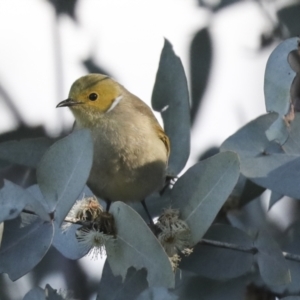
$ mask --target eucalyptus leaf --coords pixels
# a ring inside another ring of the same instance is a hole
[[[235,151],[239,156],[241,164],[241,173],[256,184],[269,189],[280,194],[296,198],[300,198],[300,186],[297,181],[300,175],[300,156],[297,154],[288,154],[296,152],[296,145],[292,146],[292,141],[286,141],[290,144],[286,148],[289,153],[285,154],[284,147],[275,142],[269,142],[264,133],[264,132],[277,116],[273,114],[261,116],[247,124],[226,140],[221,147],[221,151]],[[296,122],[298,123],[299,114],[296,114]]]
[[[186,281],[183,271],[183,280],[181,279],[183,283],[179,288],[175,289],[175,293],[179,295],[179,300],[197,300],[201,299],[206,300],[236,300],[245,299],[245,293],[247,286],[254,280],[249,276],[242,276],[234,279],[228,280],[224,280],[220,281],[204,278],[200,276],[196,276],[190,277]]]
[[[276,141],[280,143],[282,145],[287,141],[289,133],[288,130],[287,123],[284,119],[284,117],[278,116],[277,120],[269,127],[265,133],[267,138],[271,141]]]
[[[42,288],[38,287],[36,287],[31,290],[24,296],[23,300],[47,300],[46,297],[45,292]]]
[[[179,268],[184,269],[205,277],[218,280],[235,278],[249,272],[254,262],[254,254],[243,252],[231,249],[227,249],[203,244],[197,244],[192,253],[187,257],[182,258]],[[244,249],[249,249],[253,248],[253,240],[245,233],[238,229],[228,225],[213,225],[204,236],[204,239],[237,245]]]
[[[40,188],[48,204],[49,212],[55,212],[55,221],[60,225],[76,200],[78,196],[83,189],[88,178],[92,163],[93,155],[93,144],[90,131],[85,129],[76,131],[75,131],[66,137],[60,140],[50,147],[41,160],[37,169],[37,180]]]
[[[277,15],[280,22],[280,23],[284,23],[285,28],[286,26],[289,32],[289,36],[298,36],[299,34],[299,29],[300,23],[299,19],[300,11],[300,6],[299,2],[287,2],[282,8],[277,11]]]
[[[285,286],[291,282],[291,275],[286,261],[283,255],[281,250],[278,245],[272,237],[268,234],[262,231],[260,231],[257,236],[256,240],[254,242],[256,249],[257,247],[258,252],[256,255],[256,257],[260,272],[260,274],[265,283],[270,286]]]
[[[47,284],[45,288],[45,292],[47,296],[46,300],[65,300],[69,298],[70,297],[65,297],[59,293],[48,284]]]
[[[45,222],[38,219],[37,221],[23,228],[13,229],[8,225],[5,230],[0,251],[0,273],[7,273],[12,280],[17,280],[35,267],[41,260],[47,252],[52,242],[53,234],[53,224],[49,222]]]
[[[117,237],[111,246],[107,247],[107,257],[114,276],[121,275],[124,281],[125,280],[128,268],[133,267],[138,270],[146,267],[147,273],[147,280],[150,286],[162,286],[170,288],[174,287],[174,274],[168,257],[161,245],[141,217],[131,208],[123,202],[115,202],[111,205],[110,212],[114,217],[117,233]]]
[[[176,177],[186,164],[190,151],[190,118],[189,95],[187,84],[187,80],[184,71],[180,58],[176,56],[170,42],[165,39],[164,47],[161,53],[160,60],[152,96],[152,106],[154,110],[161,112],[164,123],[164,128],[166,133],[170,139],[171,150],[168,167],[168,174]]]
[[[194,37],[191,44],[190,49],[190,62],[191,84],[191,100],[192,98],[191,117],[193,123],[200,107],[201,102],[207,85],[211,67],[212,61],[212,43],[210,33],[208,27],[205,27],[197,32]]]
[[[271,194],[270,198],[269,205],[268,209],[270,210],[273,206],[275,204],[281,199],[282,199],[284,195],[281,194],[274,191],[272,191]]]
[[[282,248],[284,252],[290,253],[299,256],[300,252],[300,222],[298,221],[297,221],[291,225],[283,234]],[[286,258],[286,261],[290,270],[291,274],[292,281],[291,282],[287,287],[284,287],[284,291],[285,291],[290,294],[299,294],[300,292],[300,284],[299,286],[300,278],[300,265],[298,261],[291,260]]]
[[[299,144],[300,138],[300,113],[295,113],[295,118],[291,124],[290,125],[289,133],[289,137],[285,144],[281,146],[283,147],[282,148],[286,154],[295,155],[300,155],[300,142]]]
[[[55,234],[53,240],[53,246],[65,257],[69,259],[76,260],[81,258],[87,254],[86,248],[81,246],[79,242],[76,237],[76,230],[82,226],[78,225],[73,224],[68,227],[64,229],[60,228],[58,224],[56,223],[54,224],[55,228]]]
[[[147,288],[147,278],[146,280],[147,273],[144,268],[138,271],[131,267],[128,269],[124,283],[121,276],[114,276],[107,260],[104,265],[102,276],[98,289],[97,300],[122,300],[135,299],[141,292]]]
[[[4,187],[0,191],[0,208],[1,206],[0,214],[0,222],[7,220],[12,219],[18,216],[22,211],[25,207],[36,213],[43,219],[50,222],[50,218],[45,209],[40,202],[33,197],[29,192],[17,185],[6,180],[4,182]]]
[[[0,159],[8,162],[22,165],[35,168],[48,148],[53,144],[53,140],[45,137],[39,137],[41,138],[22,139],[24,140],[14,141],[16,140],[4,142],[0,144]]]
[[[2,240],[4,229],[4,223],[2,223],[4,222],[0,223],[0,248],[1,246]]]
[[[237,155],[232,152],[223,152],[198,163],[189,169],[176,183],[173,188],[171,193],[172,207],[180,209],[181,217],[189,226],[192,236],[192,243],[195,244],[200,241],[203,236],[214,220],[216,216],[232,191],[238,181],[239,175],[239,161]]]
[[[162,213],[163,209],[171,206],[170,191],[172,190],[168,188],[164,191],[163,196],[158,193],[154,193],[150,195],[150,196],[146,198],[146,204],[152,218],[154,218],[158,216]],[[149,222],[149,218],[147,214],[146,213],[144,208],[140,202],[132,202],[134,203],[130,203],[130,206],[136,210],[142,217],[145,221],[146,223]]]
[[[264,85],[264,89],[266,108],[268,112],[274,112],[278,113],[278,118],[266,132],[266,134],[269,140],[276,140],[283,144],[288,137],[288,129],[283,119],[289,113],[290,107],[290,92],[291,86],[296,74],[289,64],[288,59],[289,53],[293,50],[297,49],[297,44],[298,38],[290,38],[279,44],[269,57],[266,67]]]
[[[162,287],[151,287],[153,288],[149,288],[141,293],[136,299],[137,300],[178,300],[178,296],[167,290],[169,289]]]

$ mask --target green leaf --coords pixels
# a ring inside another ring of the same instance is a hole
[[[221,147],[221,151],[235,151],[239,156],[241,164],[241,173],[252,181],[261,186],[269,189],[283,195],[287,195],[296,198],[300,198],[300,186],[297,182],[300,175],[300,156],[293,154],[285,154],[283,150],[287,149],[287,153],[296,153],[296,145],[293,146],[293,141],[288,139],[288,146],[285,148],[274,142],[269,142],[264,133],[277,115],[272,114],[262,116],[247,124],[226,140]],[[295,121],[298,123],[299,114],[297,114]]]
[[[198,163],[189,169],[176,183],[171,193],[172,207],[180,209],[181,217],[188,224],[191,230],[193,244],[198,243],[214,220],[217,214],[227,199],[236,184],[239,177],[239,163],[237,155],[232,152],[223,152]]]
[[[31,211],[39,215],[43,220],[50,221],[50,218],[45,209],[39,201],[32,196],[29,192],[17,185],[6,180],[4,182],[4,187],[0,191],[0,208],[1,206],[0,215],[0,222],[5,220],[9,220],[17,217],[22,211],[25,207]]]
[[[266,132],[266,134],[269,140],[276,140],[283,144],[288,137],[288,129],[283,119],[290,109],[290,92],[291,86],[296,74],[288,62],[288,56],[291,51],[297,48],[297,44],[298,38],[290,38],[279,44],[269,57],[266,67],[264,85],[264,89],[266,108],[268,112],[274,112],[278,113],[278,118]]]
[[[55,212],[55,221],[60,225],[76,200],[76,199],[84,187],[89,175],[92,163],[93,155],[93,144],[90,132],[89,130],[79,130],[73,132],[68,136],[60,140],[50,147],[41,160],[37,169],[37,180],[40,188],[48,204],[49,212]]]
[[[300,11],[300,7],[299,3],[295,2],[287,2],[288,5],[284,5],[283,8],[278,10],[277,13],[278,18],[282,24],[283,23],[287,28],[289,32],[289,36],[298,36],[299,34],[300,21],[299,19]]]
[[[70,297],[65,297],[61,295],[56,291],[58,290],[53,289],[48,283],[45,288],[45,293],[47,296],[47,300],[65,300],[69,298]]]
[[[281,241],[283,251],[289,253],[299,256],[300,252],[300,222],[297,221],[291,225],[286,231],[282,233],[283,241]],[[292,281],[287,287],[283,286],[281,293],[284,291],[290,294],[300,294],[300,284],[299,286],[300,278],[300,266],[299,262],[294,260],[286,259],[291,275]]]
[[[53,236],[53,227],[52,223],[39,220],[23,228],[11,228],[8,222],[4,234],[2,244],[0,251],[0,273],[7,273],[12,280],[17,280],[35,267],[41,260],[47,252],[51,244]]]
[[[285,144],[281,146],[286,154],[295,155],[296,155],[300,156],[300,146],[299,142],[300,138],[300,113],[295,113],[295,118],[291,124],[290,125],[289,133],[289,137]]]
[[[104,266],[100,284],[98,288],[97,300],[103,300],[101,299],[110,300],[123,300],[134,299],[144,290],[148,287],[147,281],[146,279],[147,273],[145,269],[138,270],[138,271],[133,268],[129,268],[124,282],[122,282],[122,276],[114,276],[112,272],[108,262],[106,261]]]
[[[275,204],[281,199],[285,196],[281,194],[274,191],[272,191],[270,198],[269,205],[268,209],[270,210],[273,206]]]
[[[278,245],[272,237],[264,232],[260,231],[257,236],[256,240],[254,242],[255,247],[258,249],[258,254],[257,252],[256,257],[260,272],[262,278],[265,283],[270,286],[280,286],[289,284],[291,281],[291,277],[289,269],[286,261],[283,255],[281,250]]]
[[[70,225],[66,230],[62,230],[56,222],[55,224],[55,234],[53,240],[53,246],[65,257],[69,259],[76,260],[86,255],[87,253],[86,249],[82,248],[76,237],[76,230],[80,227],[82,226],[78,225]]]
[[[165,192],[164,192],[162,196],[157,193],[153,193],[153,194],[146,198],[146,204],[152,218],[159,216],[164,208],[169,207],[171,206],[170,191],[171,190],[167,188]],[[140,202],[132,202],[134,203],[130,203],[130,206],[136,210],[142,217],[146,222],[146,223],[149,222],[149,218],[146,213],[144,208]]]
[[[56,292],[58,291],[53,289],[52,289],[50,285],[48,284],[47,283],[45,290],[39,287],[36,287],[27,293],[23,299],[24,300],[65,300],[70,299],[72,298],[62,296]]]
[[[220,281],[204,278],[200,276],[193,276],[188,272],[183,271],[178,274],[180,278],[177,280],[176,285],[175,293],[179,295],[179,300],[197,300],[201,299],[206,300],[238,300],[245,299],[245,292],[249,283],[254,281],[250,276],[242,276],[235,279],[230,280],[226,280]]]
[[[137,300],[177,300],[178,298],[178,296],[174,294],[167,289],[163,287],[151,287],[153,288],[149,288],[141,293],[136,299]]]
[[[0,144],[0,159],[8,162],[22,165],[30,167],[36,168],[39,162],[46,151],[53,143],[53,140],[45,137],[40,137],[42,138],[37,138],[25,139],[18,141],[10,141],[4,142]]]
[[[46,297],[45,292],[42,288],[38,287],[36,287],[31,290],[24,296],[23,300],[47,300]]]
[[[231,249],[226,249],[214,246],[199,244],[197,244],[193,251],[193,253],[187,257],[182,259],[179,267],[182,269],[193,272],[199,275],[209,278],[218,280],[236,278],[250,271],[254,261],[254,255],[250,253],[247,253]],[[204,237],[204,239],[226,243],[229,243],[237,245],[243,248],[250,249],[253,247],[253,241],[249,236],[239,229],[226,225],[213,225],[207,232]]]
[[[4,229],[4,223],[2,223],[4,222],[0,223],[0,248],[1,246],[2,240]]]
[[[194,121],[200,106],[208,81],[212,60],[212,43],[210,33],[208,28],[206,27],[197,32],[192,41],[190,49],[190,61],[191,83],[191,100],[192,98],[191,117],[193,123]]]
[[[127,269],[133,267],[138,270],[145,268],[147,269],[147,280],[150,286],[162,286],[170,288],[174,287],[174,274],[168,257],[161,245],[149,228],[139,215],[131,208],[123,202],[115,202],[111,205],[110,212],[114,217],[117,231],[117,238],[110,247],[107,248],[107,257],[114,276],[121,275],[124,281],[126,277]]]
[[[165,39],[165,43],[161,55],[152,96],[152,106],[154,110],[161,112],[164,123],[164,128],[166,133],[170,139],[171,149],[168,170],[168,174],[176,176],[184,167],[189,156],[190,148],[190,117],[189,96],[186,77],[184,71],[180,58],[176,56],[172,47],[169,41]]]

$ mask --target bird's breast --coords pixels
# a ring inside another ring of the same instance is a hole
[[[93,192],[99,197],[113,201],[121,200],[125,202],[130,201],[140,201],[153,192],[161,188],[164,182],[167,160],[167,153],[164,145],[153,128],[144,122],[137,124],[131,120],[131,122],[117,122],[112,120],[91,130],[94,141],[94,156],[92,168],[88,183]]]

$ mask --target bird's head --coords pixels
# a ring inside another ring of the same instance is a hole
[[[115,81],[108,76],[100,74],[90,74],[77,79],[72,85],[70,90],[68,99],[65,100],[59,103],[56,107],[69,107],[75,116],[75,118],[91,118],[95,115],[99,116],[104,113],[108,112],[114,108],[122,98],[122,90],[120,85]]]

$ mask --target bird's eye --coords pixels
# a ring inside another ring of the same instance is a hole
[[[89,96],[89,100],[94,101],[98,98],[98,95],[95,93],[91,93]]]

